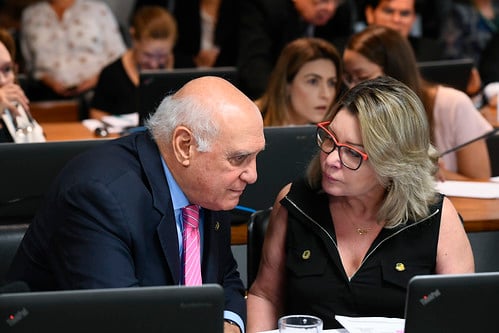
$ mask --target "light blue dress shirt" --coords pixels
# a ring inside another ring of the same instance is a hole
[[[181,209],[186,206],[191,204],[172,175],[163,158],[161,159],[166,179],[168,184],[173,205],[176,224],[179,247],[179,252],[180,262],[183,263],[183,240],[182,236],[183,228],[183,223]],[[231,311],[224,311],[224,318],[231,320],[237,323],[241,329],[242,333],[245,332],[243,321],[239,315]],[[200,206],[200,220],[199,227],[201,242],[201,258],[203,258],[203,252],[204,218],[203,210]],[[183,283],[183,276],[180,282]]]

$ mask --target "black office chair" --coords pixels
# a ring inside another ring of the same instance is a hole
[[[489,153],[491,165],[492,176],[499,176],[499,135],[495,135],[488,137],[486,141]]]
[[[23,237],[28,227],[28,224],[12,224],[8,225],[0,225],[0,283],[5,280],[6,275],[12,261],[15,255]]]
[[[268,207],[268,209],[256,211],[251,215],[248,223],[247,246],[247,285],[249,289],[256,277],[258,271],[265,234],[269,222],[270,214],[272,209]]]

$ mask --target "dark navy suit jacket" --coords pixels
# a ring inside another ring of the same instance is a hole
[[[9,272],[9,279],[26,281],[32,290],[52,290],[167,285],[178,285],[182,275],[176,226],[170,193],[164,173],[158,148],[148,132],[141,132],[106,143],[75,158],[64,167],[47,194],[43,205],[35,217],[22,242]],[[244,290],[230,246],[230,222],[228,213],[204,210],[204,231],[202,269],[203,283],[219,283],[225,289],[226,309],[236,313],[245,321],[246,316]]]

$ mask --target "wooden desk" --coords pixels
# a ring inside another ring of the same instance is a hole
[[[107,137],[104,138],[98,137],[80,122],[44,122],[40,124],[42,127],[46,136],[46,141],[60,141],[81,140],[104,139],[112,138],[116,138],[120,135],[116,134],[111,134]]]
[[[495,231],[499,230],[499,199],[481,199],[457,197],[450,197],[452,202],[464,220],[464,225],[467,232],[491,231]]]
[[[457,197],[449,197],[459,213],[460,213],[464,220],[464,225],[467,232],[494,231],[499,231],[499,199],[481,199]],[[240,224],[231,227],[232,243],[234,245],[243,245],[247,243],[247,224]]]

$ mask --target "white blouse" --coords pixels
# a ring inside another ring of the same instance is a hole
[[[31,5],[24,10],[22,15],[21,36],[21,48],[28,70],[38,79],[47,74],[66,86],[73,86],[99,73],[102,68],[119,57],[126,49],[117,21],[109,7],[104,2],[88,0],[76,0],[73,6],[67,9],[60,20],[48,2],[44,1]]]

